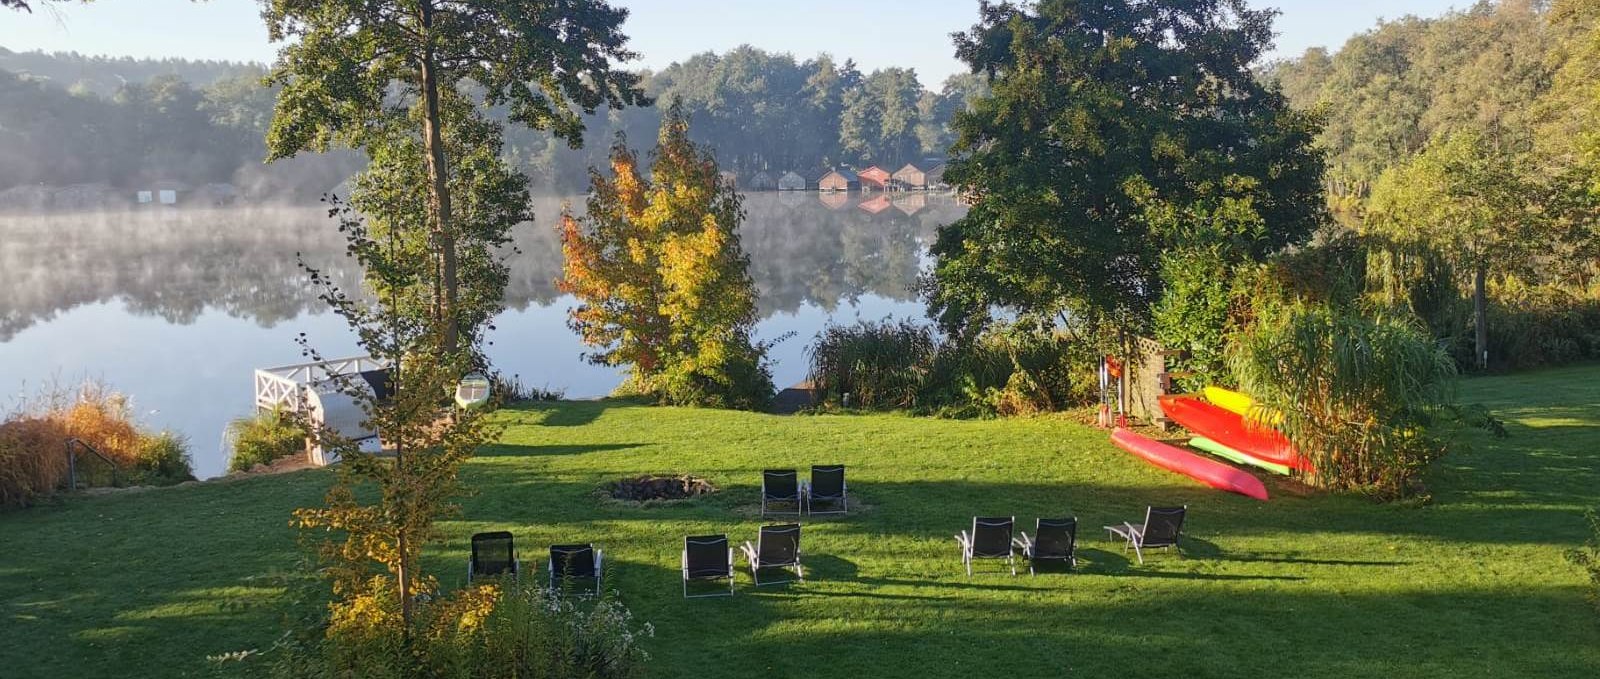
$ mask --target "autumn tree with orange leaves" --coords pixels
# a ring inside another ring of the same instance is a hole
[[[751,341],[756,317],[756,291],[737,232],[744,213],[738,192],[721,178],[713,154],[689,141],[687,118],[676,102],[664,117],[647,179],[635,154],[620,137],[610,153],[610,177],[593,170],[586,216],[563,215],[561,234],[565,260],[560,288],[580,301],[569,313],[569,324],[593,350],[585,358],[597,364],[627,367],[628,375],[618,395],[649,395],[667,403],[760,410],[770,401],[774,385],[764,357],[770,345]]]

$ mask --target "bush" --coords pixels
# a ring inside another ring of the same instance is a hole
[[[1450,358],[1417,326],[1384,318],[1369,319],[1353,311],[1314,306],[1291,306],[1258,319],[1250,330],[1241,334],[1230,348],[1230,363],[1242,388],[1270,408],[1283,412],[1282,431],[1317,469],[1310,481],[1326,488],[1368,491],[1387,499],[1419,491],[1419,472],[1443,451],[1442,445],[1424,432],[1431,411],[1446,405],[1456,368]]]
[[[67,441],[77,439],[107,458],[114,467],[80,450],[76,450],[78,483],[86,486],[112,485],[120,481],[147,484],[167,484],[193,479],[186,439],[168,432],[152,434],[141,432],[131,415],[132,410],[129,398],[91,380],[74,390],[52,389],[42,393],[0,423],[0,507],[19,507],[33,504],[40,497],[68,485]]]
[[[246,471],[259,464],[269,464],[281,458],[304,452],[307,434],[303,426],[278,408],[258,414],[254,417],[234,420],[229,426],[229,432],[233,440],[233,448],[228,467],[231,472]]]
[[[811,387],[826,400],[869,410],[911,408],[917,405],[929,371],[939,350],[939,343],[931,327],[906,320],[895,322],[885,320],[881,322],[862,321],[852,326],[829,326],[818,334],[809,350]]]
[[[167,430],[154,434],[142,434],[133,471],[138,482],[159,485],[165,485],[194,480],[188,438]]]
[[[65,446],[68,436],[62,423],[57,419],[34,415],[12,415],[0,424],[0,508],[11,508],[27,506],[64,485],[67,481],[68,469]]]
[[[1580,298],[1564,290],[1550,286],[1525,286],[1512,283],[1499,286],[1491,292],[1488,321],[1491,366],[1500,369],[1522,369],[1600,359],[1600,299]],[[1464,365],[1471,365],[1470,343],[1464,343],[1468,350],[1464,357],[1456,357]],[[1471,328],[1469,324],[1461,331],[1469,339]]]
[[[1097,379],[1095,375],[1098,355],[1088,344],[1072,342],[1052,332],[1039,330],[1025,325],[1015,324],[994,327],[968,342],[942,345],[927,387],[927,401],[944,409],[946,415],[1015,415],[1055,411],[1093,402],[1096,397]]]
[[[551,677],[584,677],[596,679],[624,679],[641,676],[649,657],[639,642],[654,635],[649,623],[636,626],[629,610],[611,596],[573,597],[551,593],[534,582],[512,582],[471,587],[446,596],[419,601],[418,628],[409,643],[401,638],[398,607],[391,590],[374,590],[378,596],[360,601],[360,608],[345,610],[338,607],[301,641],[289,641],[275,660],[274,674],[286,678],[349,677],[432,677],[440,679],[529,679]],[[249,657],[249,652],[217,658],[221,660]]]
[[[826,403],[872,410],[912,409],[958,416],[1012,415],[1052,411],[1092,402],[1096,353],[1085,344],[1071,342],[1053,332],[1022,324],[999,325],[965,342],[943,341],[931,327],[908,321],[886,321],[825,328],[810,349],[812,386]]]

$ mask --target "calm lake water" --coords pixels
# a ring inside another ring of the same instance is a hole
[[[326,357],[359,353],[342,320],[326,311],[296,264],[296,253],[354,286],[360,273],[343,255],[343,242],[321,208],[172,209],[108,214],[0,215],[0,391],[7,407],[43,388],[96,378],[131,396],[143,423],[184,433],[191,441],[198,476],[221,475],[227,462],[221,435],[228,421],[251,413],[253,369],[303,362],[295,336],[304,331]],[[936,229],[964,212],[950,197],[911,194],[898,197],[767,193],[747,195],[742,237],[760,293],[759,340],[796,333],[773,349],[775,380],[781,388],[803,379],[806,346],[827,323],[925,315],[914,288]],[[564,322],[572,301],[554,288],[562,260],[553,224],[563,201],[540,199],[535,222],[518,226],[505,312],[495,322],[488,354],[500,371],[579,399],[606,395],[620,380],[618,371],[582,361],[583,348]]]

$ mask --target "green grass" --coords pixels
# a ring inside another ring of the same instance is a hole
[[[1269,478],[1275,498],[1266,504],[1212,491],[1119,453],[1100,432],[1057,419],[951,421],[892,416],[772,416],[596,402],[544,404],[502,414],[509,426],[503,440],[467,465],[467,481],[478,489],[427,564],[447,583],[460,582],[470,532],[511,528],[530,564],[551,541],[594,540],[606,549],[614,589],[658,634],[649,644],[656,676],[800,676],[821,664],[864,677],[956,675],[964,670],[999,676],[1034,676],[1591,677],[1600,671],[1600,618],[1584,598],[1582,575],[1562,554],[1585,539],[1582,510],[1600,505],[1600,366],[1466,381],[1461,400],[1486,404],[1506,421],[1512,437],[1498,440],[1476,432],[1429,477],[1436,501],[1423,508],[1381,505],[1350,497],[1298,496]],[[190,676],[209,673],[204,655],[267,646],[279,632],[284,604],[264,574],[292,568],[298,555],[287,512],[317,500],[331,475],[312,472],[69,502],[0,515],[0,676]],[[754,589],[743,572],[734,598],[683,601],[677,571],[682,535],[723,531],[736,540],[754,539],[760,468],[847,463],[853,492],[869,507],[848,517],[805,522],[808,580],[803,586]],[[1011,577],[990,566],[970,580],[961,572],[952,535],[978,514],[1014,514],[1028,526],[1037,515],[1076,514],[1085,526],[1080,573]],[[1184,557],[1156,556],[1140,567],[1090,527],[1138,517],[1148,503],[1188,503],[1191,514]],[[687,472],[707,476],[725,489],[717,495],[676,506],[637,508],[601,501],[592,492],[602,481],[648,472]]]

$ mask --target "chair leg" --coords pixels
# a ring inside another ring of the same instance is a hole
[[[1130,541],[1136,554],[1137,560],[1138,558],[1138,563],[1142,565],[1143,561],[1142,556],[1142,551],[1140,543],[1136,541]]]

